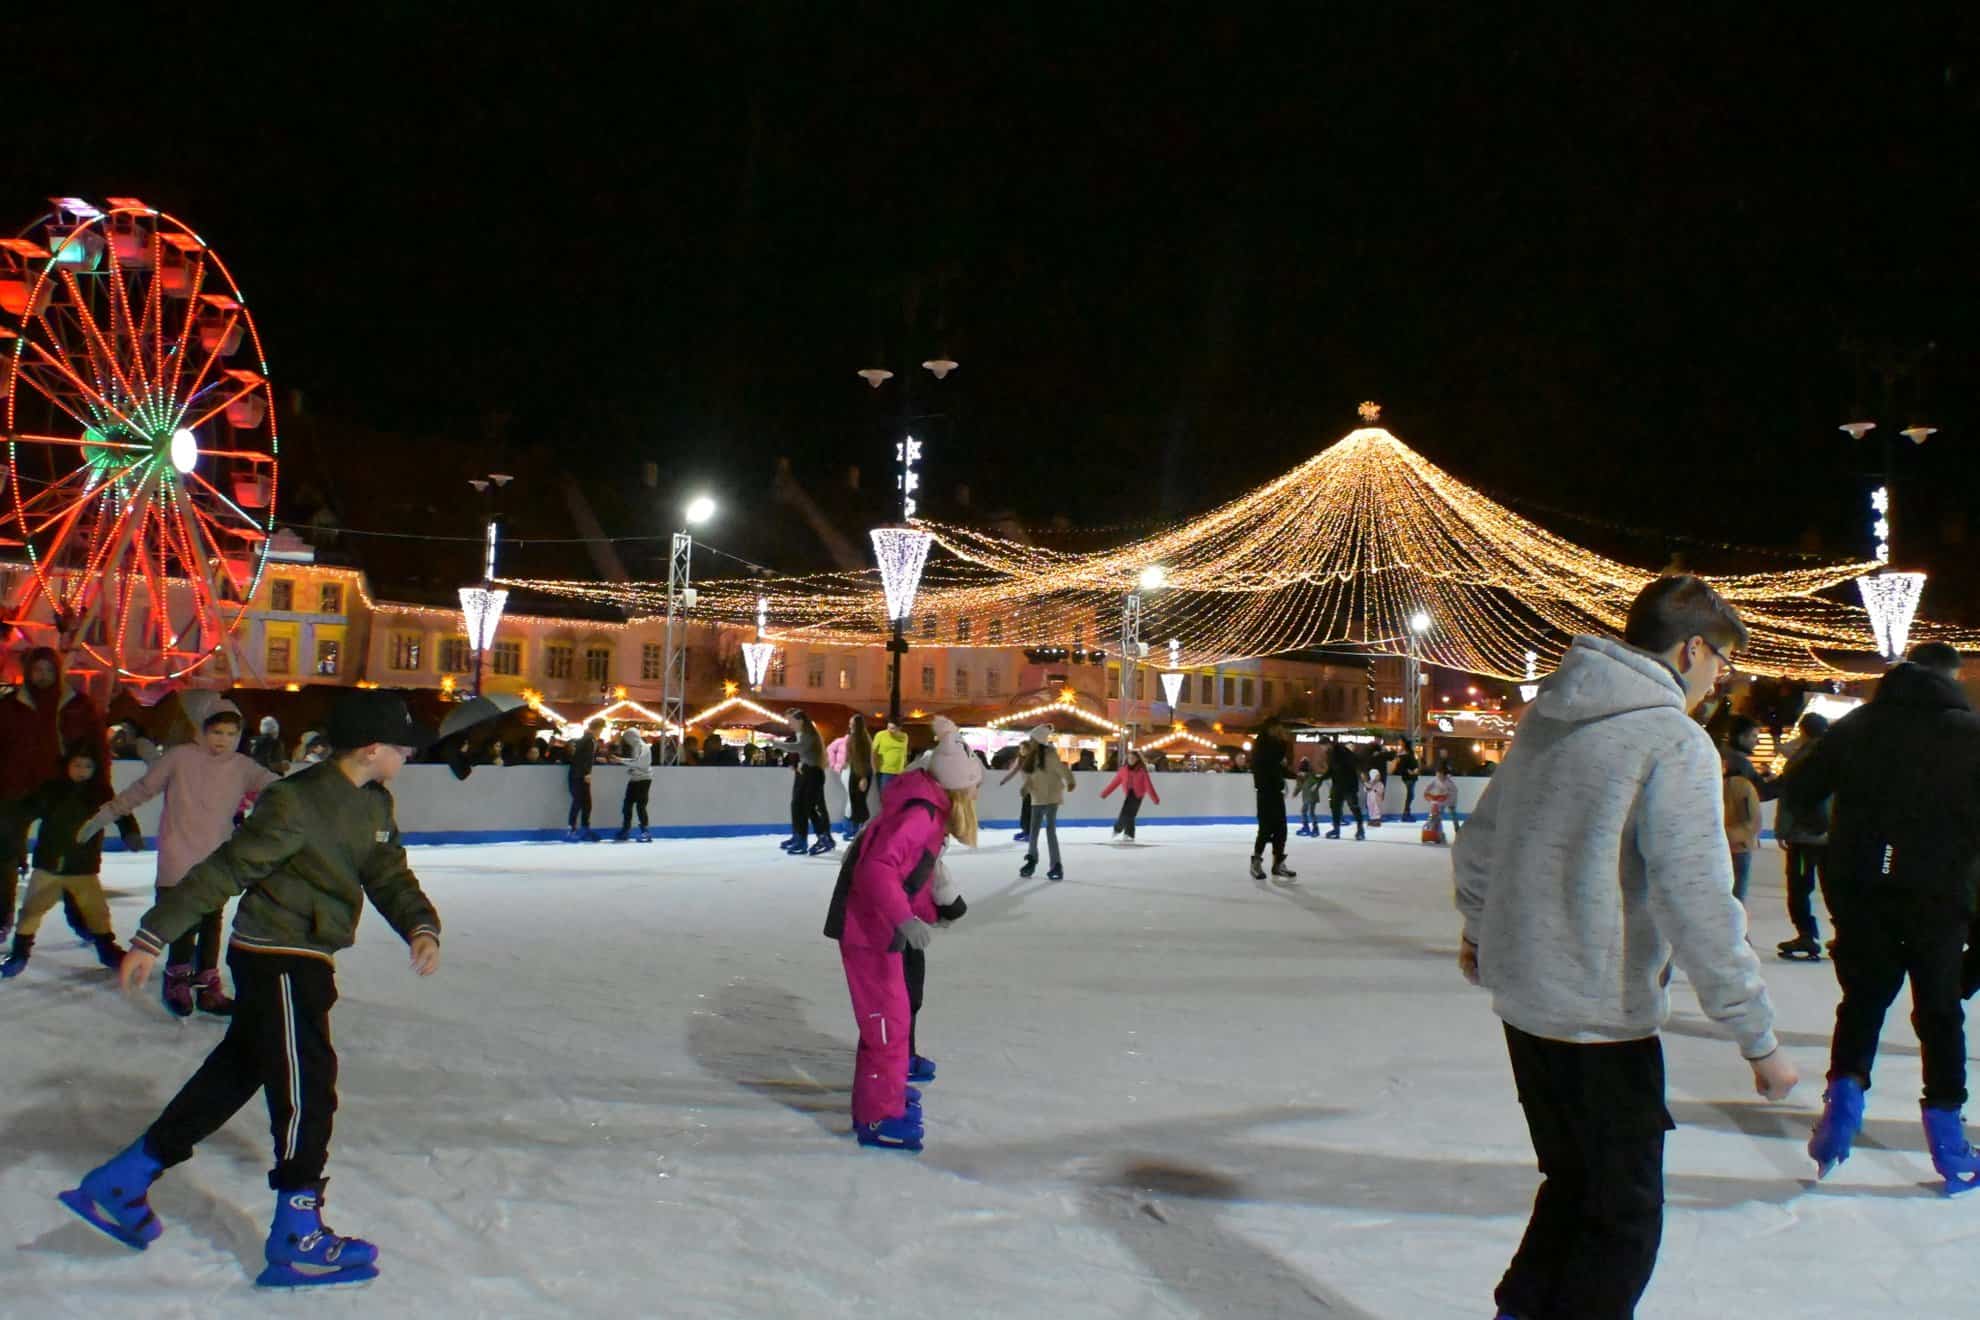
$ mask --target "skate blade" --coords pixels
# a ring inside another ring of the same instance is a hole
[[[136,1250],[142,1251],[163,1232],[154,1214],[137,1229],[128,1231],[114,1221],[103,1217],[95,1203],[78,1188],[58,1193],[57,1199],[79,1217],[108,1236]]]
[[[1948,1198],[1959,1196],[1980,1189],[1980,1173],[1945,1176],[1943,1194]]]
[[[378,1277],[379,1270],[376,1264],[370,1263],[342,1266],[319,1267],[315,1266],[270,1263],[256,1279],[256,1286],[274,1288],[296,1288],[330,1286],[361,1283]]]

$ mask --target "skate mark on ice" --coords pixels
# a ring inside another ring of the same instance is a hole
[[[805,1001],[782,987],[750,982],[731,982],[716,993],[711,1007],[691,1018],[687,1035],[688,1052],[704,1070],[817,1122],[820,1127],[836,1136],[848,1131],[854,1040],[829,1036],[808,1024]]]
[[[1666,1034],[1716,1042],[1729,1042],[1730,1038],[1724,1031],[1706,1020],[1687,1014],[1674,1014],[1661,1030]],[[1819,1050],[1826,1054],[1832,1042],[1830,1034],[1777,1029],[1775,1034],[1779,1043],[1786,1047]],[[1920,1057],[1916,1042],[1909,1044],[1883,1039],[1878,1046],[1878,1056]]]

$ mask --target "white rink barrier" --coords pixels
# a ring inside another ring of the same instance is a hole
[[[401,829],[408,843],[463,843],[555,840],[565,835],[569,804],[566,770],[560,766],[478,766],[467,781],[457,780],[445,766],[420,764],[404,768],[392,785]],[[656,767],[650,799],[651,833],[657,837],[720,837],[789,833],[793,773],[783,768]],[[1249,775],[1167,772],[1152,776],[1162,802],[1144,802],[1137,828],[1250,823],[1255,820],[1255,799]],[[1100,799],[1111,773],[1077,771],[1076,786],[1060,809],[1061,826],[1110,826],[1123,800],[1120,792]],[[604,835],[618,830],[626,773],[622,766],[601,764],[592,775],[593,829]],[[1019,811],[1019,781],[1000,785],[1001,771],[987,772],[978,812],[987,829],[1015,830]],[[834,775],[827,773],[826,798],[836,833],[845,816],[845,791]],[[1459,817],[1468,815],[1489,779],[1457,779]],[[112,779],[120,792],[143,773],[140,762],[114,762]],[[136,813],[150,845],[154,847],[160,804],[154,800]],[[1385,820],[1399,823],[1402,804],[1401,782],[1396,780],[1385,806]],[[1301,806],[1296,792],[1287,797],[1288,820],[1297,828]],[[1425,778],[1417,783],[1416,819],[1424,816]],[[1763,825],[1770,829],[1774,804],[1766,804]],[[1327,820],[1327,796],[1319,800],[1323,823]],[[120,848],[112,830],[107,847]]]

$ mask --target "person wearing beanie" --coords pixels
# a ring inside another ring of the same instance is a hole
[[[1054,731],[1054,726],[1046,722],[1029,730],[1008,770],[1000,781],[1000,785],[1020,776],[1029,776]],[[1028,842],[1031,836],[1033,821],[1033,804],[1029,789],[1029,782],[1026,778],[1021,781],[1021,797],[1018,829],[1013,836],[1013,842]]]
[[[1137,749],[1130,749],[1124,762],[1100,795],[1104,800],[1118,788],[1124,789],[1124,801],[1114,826],[1115,841],[1134,842],[1136,823],[1141,802],[1145,799],[1161,804],[1141,752]]]
[[[160,899],[234,832],[234,821],[244,799],[255,797],[279,777],[238,750],[243,715],[232,701],[216,697],[204,703],[188,703],[188,713],[200,717],[199,740],[172,747],[134,784],[99,808],[82,829],[87,838],[161,794],[165,798],[159,827],[155,888]],[[190,1016],[194,1009],[220,1017],[231,1013],[233,1004],[224,991],[219,970],[224,912],[216,907],[171,944],[161,994],[167,1010],[176,1017]]]
[[[273,715],[262,717],[257,726],[257,733],[245,750],[250,757],[265,768],[278,775],[286,773],[289,767],[289,760],[284,754],[279,723]]]
[[[440,920],[407,862],[387,784],[434,736],[411,721],[403,695],[378,689],[341,692],[328,722],[333,757],[268,786],[240,831],[192,868],[145,914],[119,973],[127,992],[143,986],[168,945],[240,894],[228,958],[239,997],[227,1034],[144,1134],[59,1199],[92,1226],[140,1250],[163,1232],[146,1192],[163,1171],[185,1161],[259,1090],[264,1090],[276,1149],[268,1184],[277,1196],[260,1285],[289,1287],[348,1282],[377,1276],[375,1245],[332,1233],[322,1222],[324,1171],[336,1102],[338,1060],[329,1032],[329,1012],[337,997],[334,954],[350,946],[367,899],[408,944],[412,971],[430,976],[440,962]]]
[[[35,846],[30,883],[8,957],[0,965],[0,977],[13,978],[26,969],[43,917],[66,894],[78,907],[87,937],[104,967],[117,968],[125,952],[113,935],[107,903],[100,883],[101,843],[94,833],[78,836],[83,824],[108,797],[108,789],[96,781],[94,752],[84,744],[71,748],[63,772],[8,809],[18,814],[21,830],[33,819],[42,822]]]
[[[1031,803],[1031,825],[1026,858],[1018,873],[1024,878],[1032,877],[1037,866],[1040,835],[1046,839],[1050,863],[1046,877],[1053,881],[1063,880],[1064,873],[1056,827],[1059,808],[1066,793],[1076,785],[1073,773],[1065,764],[1049,739],[1053,729],[1047,725],[1032,730],[1030,736],[1033,758],[1025,774],[1025,784]]]
[[[935,746],[926,765],[904,772],[885,796],[880,814],[857,836],[842,863],[824,927],[825,936],[838,941],[859,1037],[851,1108],[855,1132],[861,1145],[920,1151],[924,1136],[918,1094],[909,1087],[913,1015],[903,957],[906,950],[925,951],[939,919],[934,883],[944,842],[950,836],[971,847],[977,838],[976,798],[984,767],[963,744],[952,721],[937,718]]]

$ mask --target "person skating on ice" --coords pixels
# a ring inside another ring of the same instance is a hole
[[[1257,880],[1267,879],[1262,858],[1269,845],[1273,855],[1271,875],[1275,880],[1291,882],[1297,875],[1286,863],[1287,825],[1285,806],[1288,784],[1286,769],[1289,745],[1279,721],[1274,717],[1266,720],[1255,736],[1251,753],[1251,770],[1254,788],[1257,828],[1250,860],[1250,875]]]
[[[222,1127],[259,1090],[265,1093],[273,1139],[275,1209],[258,1284],[283,1287],[348,1282],[377,1276],[377,1249],[368,1242],[332,1233],[322,1222],[324,1172],[335,1109],[338,1060],[329,1032],[329,1012],[337,997],[334,955],[350,946],[367,899],[408,945],[413,972],[430,976],[440,962],[440,922],[407,862],[386,784],[433,736],[410,721],[403,696],[382,690],[339,693],[327,728],[333,757],[269,786],[239,832],[167,890],[142,920],[119,976],[126,991],[141,988],[169,943],[241,894],[228,956],[239,998],[227,1035],[143,1135],[60,1198],[73,1212],[111,1236],[142,1250],[164,1230],[148,1203],[148,1189],[163,1171],[189,1159],[198,1145]]]
[[[1048,722],[1034,727],[1020,746],[1007,771],[999,781],[1000,785],[1009,783],[1013,778],[1019,778],[1021,792],[1018,830],[1013,834],[1013,842],[1028,842],[1032,839],[1033,821],[1033,804],[1029,789],[1029,774],[1036,764],[1041,749],[1054,732],[1054,726]]]
[[[1683,971],[1706,1015],[1732,1036],[1751,1070],[1755,1090],[1770,1101],[1784,1100],[1799,1078],[1774,1036],[1772,1006],[1746,934],[1746,912],[1732,896],[1731,866],[1720,819],[1720,760],[1710,737],[1689,713],[1732,671],[1732,657],[1749,635],[1734,609],[1700,578],[1674,575],[1646,586],[1629,609],[1623,640],[1578,636],[1525,714],[1505,757],[1453,846],[1455,902],[1464,922],[1458,965],[1466,980],[1490,988],[1542,1177],[1525,1236],[1495,1293],[1501,1320],[1628,1320],[1654,1271],[1662,1227],[1664,1134],[1671,1128],[1659,1031],[1668,1015],[1672,967]]]
[[[615,842],[626,842],[631,834],[635,812],[639,818],[637,840],[642,843],[649,842],[649,807],[652,784],[652,747],[637,729],[627,727],[622,732],[620,747],[627,774],[622,803],[622,826],[615,836]]]
[[[130,787],[98,809],[82,827],[91,836],[155,797],[164,796],[159,825],[155,893],[160,902],[182,878],[235,832],[235,819],[242,803],[276,782],[279,776],[239,750],[243,716],[231,701],[216,698],[200,717],[199,740],[170,748]],[[172,940],[161,989],[163,1004],[173,1016],[186,1017],[197,1011],[225,1017],[234,1006],[223,990],[220,969],[224,913],[217,907]]]
[[[566,842],[596,842],[598,837],[592,827],[593,804],[591,782],[594,769],[599,756],[599,737],[606,727],[603,719],[593,719],[586,725],[580,738],[570,745],[570,758],[567,771],[567,785],[570,801]]]
[[[1351,809],[1356,826],[1356,841],[1365,840],[1365,818],[1361,805],[1361,776],[1359,760],[1347,744],[1337,739],[1328,746],[1327,772],[1329,783],[1332,827],[1324,837],[1338,840],[1341,836],[1344,805]]]
[[[1099,796],[1104,800],[1118,788],[1124,790],[1124,800],[1113,828],[1115,841],[1134,842],[1140,804],[1145,799],[1161,804],[1141,752],[1137,749],[1130,749],[1127,758]]]
[[[1311,758],[1302,758],[1297,766],[1296,788],[1300,796],[1302,825],[1295,833],[1304,837],[1318,837],[1320,833],[1319,822],[1319,797],[1325,782],[1321,775],[1315,771]]]
[[[1796,936],[1777,945],[1777,955],[1788,961],[1820,961],[1823,950],[1820,928],[1812,908],[1815,893],[1827,890],[1823,881],[1833,799],[1821,797],[1798,806],[1778,800],[1773,832],[1784,853],[1786,908]],[[1813,753],[1830,729],[1830,721],[1821,714],[1804,714],[1798,725],[1800,735],[1789,754],[1782,777],[1761,790],[1762,799],[1778,799],[1782,782]]]
[[[1380,825],[1384,818],[1386,785],[1378,768],[1373,766],[1367,769],[1363,793],[1368,820],[1371,825]]]
[[[873,759],[878,798],[883,799],[890,783],[905,771],[910,749],[909,739],[896,721],[889,720],[884,729],[873,737]]]
[[[820,855],[835,850],[824,793],[825,747],[821,734],[807,713],[795,707],[786,715],[794,734],[791,739],[769,743],[772,749],[797,756],[791,803],[793,833],[781,847],[793,855]],[[807,844],[807,831],[815,831],[817,841]]]
[[[1429,809],[1428,816],[1423,833],[1423,842],[1443,845],[1446,841],[1443,826],[1443,815],[1456,802],[1456,786],[1450,775],[1447,766],[1441,766],[1423,794]]]
[[[1029,767],[1023,771],[1031,818],[1026,857],[1018,875],[1029,879],[1035,872],[1039,856],[1039,842],[1042,834],[1048,846],[1049,865],[1047,880],[1062,881],[1064,874],[1057,830],[1057,817],[1065,794],[1075,786],[1074,776],[1050,741],[1052,725],[1035,726],[1028,734],[1031,756]]]
[[[1962,1110],[1968,1094],[1962,968],[1980,874],[1980,721],[1959,681],[1960,655],[1945,643],[1927,643],[1882,677],[1870,702],[1837,720],[1817,748],[1785,774],[1780,797],[1793,811],[1808,811],[1833,794],[1826,891],[1835,932],[1832,954],[1842,991],[1831,1047],[1823,1114],[1807,1147],[1821,1177],[1848,1158],[1859,1130],[1886,1012],[1908,978],[1924,1081],[1920,1112],[1929,1153],[1948,1196],[1980,1188],[1980,1159],[1965,1137]]]
[[[62,771],[9,809],[13,818],[8,825],[23,830],[34,820],[41,821],[33,856],[33,869],[9,955],[0,964],[0,977],[14,978],[26,970],[43,917],[67,894],[74,898],[100,963],[107,968],[118,968],[125,951],[116,941],[100,880],[101,840],[97,832],[79,838],[80,830],[108,797],[108,790],[96,777],[95,750],[84,744],[72,748],[63,763]]]
[[[1405,823],[1413,823],[1413,808],[1416,795],[1416,787],[1421,771],[1421,764],[1410,738],[1405,737],[1401,741],[1399,750],[1394,763],[1394,775],[1401,780],[1405,790],[1402,819]]]
[[[974,847],[977,832],[976,795],[983,776],[983,765],[965,749],[951,722],[940,718],[930,768],[904,772],[883,799],[881,812],[860,835],[842,864],[823,931],[839,944],[858,1034],[851,1107],[855,1134],[862,1145],[917,1151],[923,1147],[924,1128],[919,1097],[909,1086],[913,1013],[903,961],[904,950],[926,950],[938,919],[934,883],[946,837]]]

